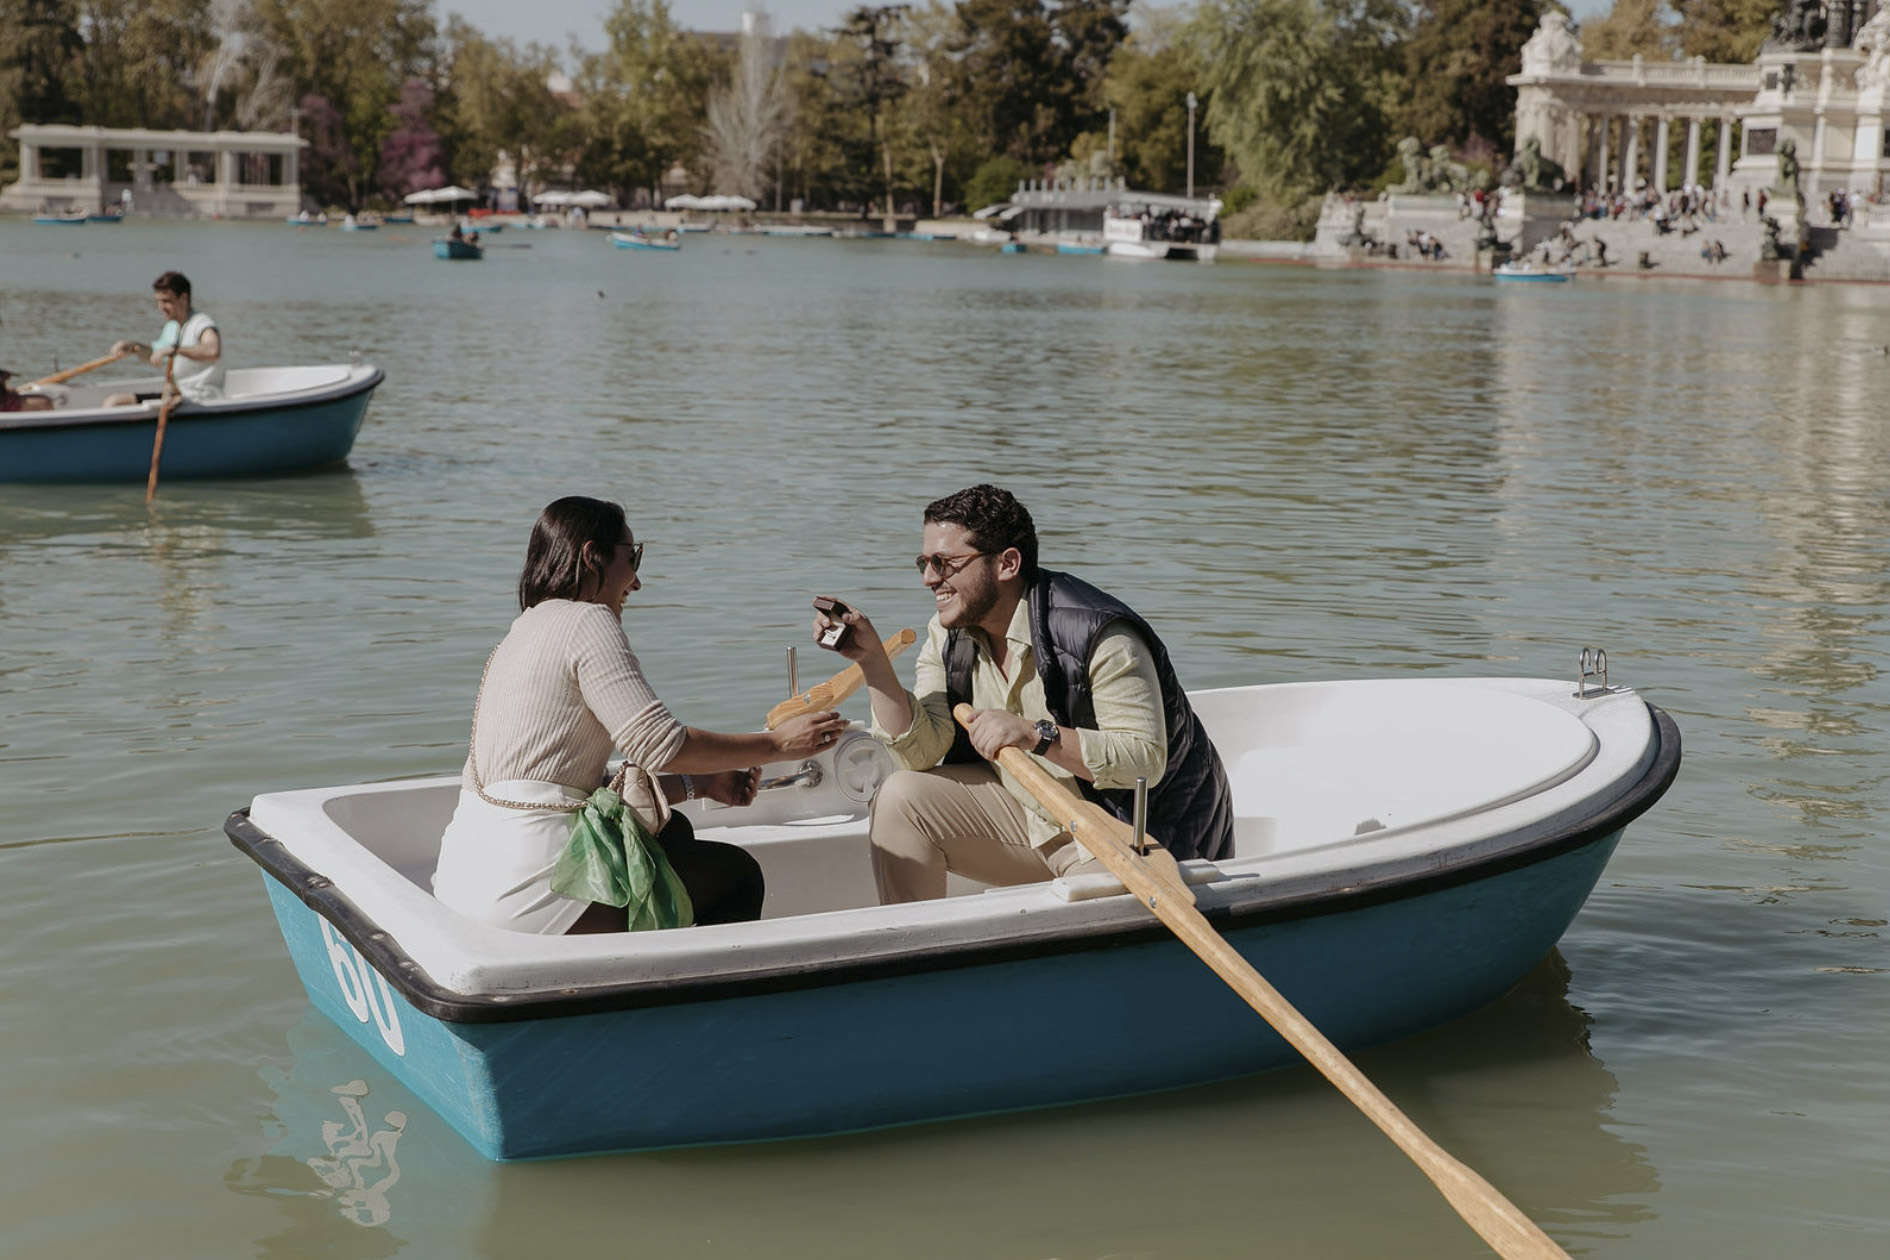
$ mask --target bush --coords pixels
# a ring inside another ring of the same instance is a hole
[[[973,210],[1010,200],[1020,181],[1030,177],[1031,171],[1021,163],[1009,157],[999,156],[988,160],[978,167],[966,185],[965,200],[967,207]]]
[[[1223,236],[1228,239],[1312,241],[1324,198],[1316,196],[1295,204],[1283,205],[1257,200],[1223,219]]]

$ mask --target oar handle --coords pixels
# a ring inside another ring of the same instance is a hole
[[[765,719],[766,730],[774,730],[787,720],[805,713],[831,710],[853,694],[864,684],[864,671],[858,663],[853,663],[824,682],[774,706]],[[916,640],[916,632],[906,627],[883,642],[884,649],[889,658],[898,656]]]
[[[69,369],[54,374],[31,383],[27,388],[63,383],[78,376],[117,361],[126,356],[122,354],[110,354]]]
[[[1131,846],[1129,828],[1092,802],[1080,799],[1023,750],[1009,746],[999,751],[997,762],[1057,820],[1065,821],[1073,836],[1169,928],[1417,1164],[1464,1219],[1505,1260],[1568,1260],[1567,1254],[1498,1190],[1427,1136],[1209,924],[1195,906],[1193,891],[1182,881],[1171,856],[1161,849],[1139,856]],[[962,703],[954,709],[954,717],[968,729],[976,711]]]

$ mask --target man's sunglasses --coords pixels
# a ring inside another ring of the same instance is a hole
[[[995,553],[979,551],[967,555],[954,557],[941,554],[923,555],[916,557],[915,564],[922,578],[929,570],[935,570],[942,579],[948,579],[974,559]]]

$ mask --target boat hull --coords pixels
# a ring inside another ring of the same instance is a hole
[[[668,252],[674,252],[680,249],[680,242],[668,242],[657,240],[639,238],[613,233],[609,239],[617,249]]]
[[[503,1160],[813,1136],[1130,1095],[1243,1076],[1295,1064],[1298,1054],[1182,945],[1160,929],[1137,933],[1108,949],[1060,950],[883,977],[523,1022],[451,1023],[425,1015],[379,977],[352,945],[278,880],[264,876],[283,934],[311,1003],[424,1099],[485,1157]],[[1480,1008],[1509,989],[1552,949],[1593,887],[1620,837],[1618,829],[1546,861],[1472,882],[1346,910],[1222,928],[1229,942],[1336,1044],[1347,1051],[1405,1036]]]
[[[480,260],[483,256],[483,248],[463,241],[437,240],[432,243],[435,257],[441,260]]]
[[[283,475],[334,465],[346,459],[362,426],[371,397],[384,375],[370,368],[342,388],[299,400],[224,401],[208,406],[184,404],[167,421],[160,473],[164,481]],[[13,414],[8,420],[46,417],[45,422],[0,424],[0,483],[71,483],[144,482],[148,476],[157,423],[155,408],[117,408],[86,418],[65,417],[58,412]]]
[[[488,1157],[503,1160],[811,1136],[1129,1095],[1243,1076],[1297,1063],[1298,1055],[1185,947],[1121,895],[1058,910],[1041,886],[928,904],[934,927],[900,927],[899,908],[874,909],[849,932],[831,920],[814,952],[769,960],[765,936],[732,954],[696,940],[737,967],[665,978],[662,950],[693,950],[692,933],[664,934],[647,961],[624,968],[615,984],[529,981],[469,995],[436,984],[381,923],[360,911],[330,870],[313,870],[241,810],[225,826],[233,841],[258,862],[281,930],[310,1001]],[[1463,852],[1480,856],[1391,867],[1346,867],[1304,885],[1248,875],[1267,859],[1232,859],[1200,894],[1203,911],[1234,947],[1344,1050],[1391,1041],[1468,1013],[1504,994],[1554,947],[1591,891],[1627,825],[1659,799],[1678,772],[1680,737],[1670,717],[1628,696],[1647,734],[1641,750],[1584,752],[1543,780],[1551,793],[1611,756],[1634,768],[1605,788],[1607,803]],[[996,935],[965,935],[946,925],[983,921],[1018,923]],[[413,816],[385,822],[389,836],[414,836]]]

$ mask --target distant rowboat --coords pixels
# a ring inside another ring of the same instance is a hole
[[[54,213],[36,214],[33,221],[37,224],[50,225],[81,226],[89,222],[91,217],[85,210],[67,213]]]
[[[167,424],[161,469],[164,480],[262,476],[303,471],[337,463],[348,456],[382,372],[369,364],[230,369],[225,375],[224,397],[202,403],[185,401],[174,409]],[[162,378],[155,376],[121,382],[43,387],[39,392],[59,403],[53,410],[0,413],[0,483],[144,482],[150,467]],[[107,409],[104,399],[115,393],[139,394],[150,401]]]
[[[477,260],[483,258],[483,247],[463,240],[444,238],[432,241],[435,258],[443,260]]]
[[[609,238],[614,246],[620,249],[639,250],[678,251],[681,247],[681,241],[667,241],[637,235],[613,232]]]

